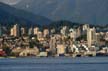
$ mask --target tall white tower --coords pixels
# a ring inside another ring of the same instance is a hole
[[[87,39],[88,47],[91,47],[92,44],[95,44],[96,38],[96,32],[95,28],[88,28],[87,31]]]

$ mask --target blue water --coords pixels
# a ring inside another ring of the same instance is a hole
[[[83,58],[85,57],[79,58],[75,58],[67,57],[69,58],[63,57],[59,58],[55,57],[57,58],[53,58],[49,57],[51,58],[20,58],[10,59],[8,58],[4,59],[0,59],[0,71],[108,71],[108,57],[97,57],[85,58],[87,57]]]

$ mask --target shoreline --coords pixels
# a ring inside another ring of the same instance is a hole
[[[44,57],[40,57],[32,56],[20,57],[11,56],[5,57],[0,56],[0,59],[4,59],[8,58],[11,59],[24,58],[87,58],[100,57],[108,57],[108,56],[94,56],[90,57],[92,56],[87,56],[75,57],[67,56],[69,57],[65,56],[57,56],[53,57],[55,56]]]

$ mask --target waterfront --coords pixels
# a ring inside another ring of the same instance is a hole
[[[0,71],[107,71],[108,67],[107,68],[108,64],[108,57],[80,57],[76,58],[66,57],[58,57],[52,58],[54,57],[44,58],[39,58],[31,57],[33,58],[29,57],[30,58],[26,57],[28,58],[5,58],[0,59]]]

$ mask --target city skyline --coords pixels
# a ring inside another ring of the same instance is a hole
[[[0,71],[107,71],[108,67],[108,0],[0,0]]]

